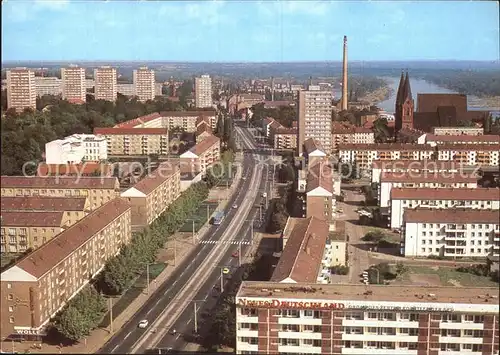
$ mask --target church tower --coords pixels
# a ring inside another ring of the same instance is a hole
[[[403,128],[407,128],[412,129],[413,127],[414,101],[412,97],[409,76],[407,71],[405,77],[402,72],[401,76],[397,94],[396,98],[395,109],[395,136]]]

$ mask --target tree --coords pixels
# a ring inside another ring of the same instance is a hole
[[[284,227],[288,218],[287,214],[285,212],[279,211],[281,212],[274,212],[271,218],[271,223],[269,228],[271,233],[276,233],[283,230]]]
[[[216,126],[215,135],[222,140],[224,136],[224,130],[225,126],[224,117],[222,113],[219,113],[217,122]]]
[[[70,340],[77,341],[84,337],[89,335],[91,330],[88,322],[85,316],[75,307],[69,306],[61,315],[58,320],[56,324],[56,329],[64,336]]]
[[[387,142],[387,141],[390,136],[387,119],[385,118],[380,118],[375,121],[374,122],[373,129],[376,143],[383,143]]]
[[[103,271],[102,276],[104,282],[106,286],[109,293],[117,295],[123,293],[129,287],[134,276],[131,269],[132,265],[127,263],[124,257],[119,255],[108,260]]]

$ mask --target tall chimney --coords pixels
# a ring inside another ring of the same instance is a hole
[[[348,108],[348,83],[347,62],[347,36],[344,36],[343,53],[343,70],[342,85],[342,89],[341,110],[347,110]]]
[[[313,80],[311,75],[309,78],[309,85],[312,86],[313,84]]]

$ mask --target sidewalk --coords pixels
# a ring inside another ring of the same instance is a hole
[[[40,343],[39,341],[25,341],[21,343],[17,342],[1,342],[1,349],[9,349],[10,352],[14,347],[16,352],[25,353],[53,354],[61,353],[68,354],[85,354],[97,352],[112,336],[108,329],[98,328],[91,332],[90,336],[75,345],[61,348],[57,345],[42,344],[42,349],[31,349],[32,345]],[[113,328],[116,330],[121,328],[146,302],[154,292],[157,287],[165,282],[170,276],[177,266],[181,264],[191,252],[197,244],[193,245],[191,236],[186,236],[182,238],[177,238],[177,262],[175,265],[169,264],[166,267],[158,276],[158,277],[150,282],[150,291],[149,295],[143,292],[118,316],[113,321]],[[241,177],[241,166],[239,166],[232,184],[229,189],[229,194],[233,194]],[[200,229],[197,234],[197,240],[202,239],[209,230],[209,224],[205,223]],[[170,238],[171,239],[165,243],[164,250],[172,250],[174,246],[174,239]],[[218,206],[219,210],[225,208],[227,201],[223,199]]]

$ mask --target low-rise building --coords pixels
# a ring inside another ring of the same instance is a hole
[[[196,143],[199,143],[208,137],[213,135],[213,132],[210,126],[207,122],[203,121],[201,123],[197,124],[197,126],[195,134]]]
[[[423,134],[417,140],[418,144],[428,144],[432,146],[438,146],[439,151],[439,146],[444,145],[458,144],[463,145],[472,145],[471,150],[475,150],[474,145],[494,145],[499,148],[496,150],[500,150],[500,135],[443,135]]]
[[[275,122],[276,122],[273,118],[269,117],[267,117],[262,120],[262,129],[266,137],[269,138],[270,136],[271,131],[270,130],[270,126]]]
[[[274,132],[272,133],[273,139],[273,145],[275,149],[297,149],[297,132],[298,134],[297,128],[287,128],[282,126],[272,131]]]
[[[493,355],[498,354],[499,288],[426,287],[349,284],[318,285],[313,283],[289,283],[243,281],[236,295],[236,354],[359,354],[409,355],[428,354]]]
[[[465,174],[462,172],[435,172],[421,171],[419,172],[408,171],[404,172],[382,172],[380,179],[380,183],[378,186],[378,203],[380,207],[389,207],[392,188],[478,188],[477,184],[479,176],[475,174]]]
[[[355,164],[358,170],[359,171],[365,174],[370,172],[372,163],[375,160],[422,160],[431,159],[436,150],[429,145],[411,144],[387,143],[380,143],[378,144],[351,144],[339,145],[339,158],[342,163]]]
[[[332,122],[332,145],[334,150],[337,150],[340,144],[374,144],[375,142],[374,132],[367,128],[362,127],[358,127],[346,122]]]
[[[478,167],[474,166],[470,166],[454,161],[440,161],[425,159],[423,160],[373,160],[371,178],[372,183],[379,183],[381,174],[387,172],[423,172],[425,171],[430,173],[437,172],[462,172],[471,174],[477,172]]]
[[[195,173],[199,173],[206,174],[207,168],[216,162],[220,161],[220,139],[213,135],[204,139],[204,140],[197,144],[187,151],[180,155],[181,172],[185,172],[189,171]]]
[[[126,198],[131,206],[131,222],[133,226],[145,226],[150,224],[160,216],[180,194],[181,190],[180,183],[180,170],[178,166],[168,162],[164,162],[158,166],[156,170],[122,193],[121,197]]]
[[[308,168],[306,181],[305,192],[304,196],[302,198],[305,203],[304,208],[305,210],[304,217],[314,217],[325,220],[330,225],[330,230],[334,230],[334,221],[333,219],[336,208],[336,201],[333,188],[333,175],[332,168],[327,162],[317,162],[316,164]]]
[[[499,194],[500,190],[496,188],[395,188],[391,188],[390,216],[390,225],[392,229],[400,229],[403,223],[403,214],[406,209],[423,208],[442,209],[459,208],[487,210],[490,209],[498,210],[500,206]]]
[[[498,166],[499,164],[500,144],[439,144],[437,147],[437,160],[452,160],[470,165]]]
[[[152,154],[167,155],[169,151],[168,131],[164,128],[114,128],[94,128],[94,133],[104,136],[107,141],[109,155],[147,155]]]
[[[159,113],[154,113],[136,118],[131,120],[120,123],[114,126],[116,128],[166,128],[169,130],[175,128],[181,128],[190,133],[195,133],[200,116],[204,117],[209,122],[212,129],[216,129],[217,119],[216,109],[206,109],[201,111],[163,111]]]
[[[37,168],[36,175],[41,177],[50,176],[105,176],[109,177],[113,176],[114,168],[114,164],[101,162],[95,162],[87,161],[80,164],[53,164],[39,163]]]
[[[327,267],[322,266],[328,262],[324,260],[325,252],[325,246],[328,238],[329,228],[328,224],[324,220],[314,217],[307,218],[289,218],[283,232],[283,250],[279,261],[275,269],[271,278],[271,282],[290,283],[306,282],[313,283],[329,283],[329,271]]]
[[[18,334],[44,335],[46,325],[86,284],[102,270],[106,261],[117,254],[122,246],[129,243],[131,238],[130,207],[125,199],[116,198],[90,214],[29,254],[1,274],[0,291],[2,301],[0,305],[0,334],[2,338]]]
[[[402,233],[403,239],[403,250],[405,256],[427,257],[431,255],[445,257],[478,257],[499,256],[500,252],[500,210],[476,210],[451,208],[447,209],[434,209],[418,208],[416,209],[408,209],[404,212]]]
[[[478,127],[433,127],[431,131],[432,135],[469,135],[473,136],[482,135],[484,134],[484,128]]]
[[[106,160],[108,157],[108,149],[106,137],[98,134],[76,134],[60,139],[48,142],[45,146],[45,156],[47,164],[78,164],[84,161],[89,161],[96,162]]]
[[[28,249],[35,249],[49,240],[61,232],[69,223],[68,217],[63,211],[1,211],[0,220],[1,218],[1,241],[0,246],[2,252],[18,253],[24,252]]]
[[[316,162],[325,160],[327,157],[327,153],[319,141],[312,138],[304,140],[303,155],[307,165],[315,165]]]
[[[20,176],[1,176],[0,181],[1,197],[37,196],[42,197],[88,198],[88,209],[93,210],[112,200],[119,195],[120,187],[118,179],[114,177],[51,176],[47,177]]]

